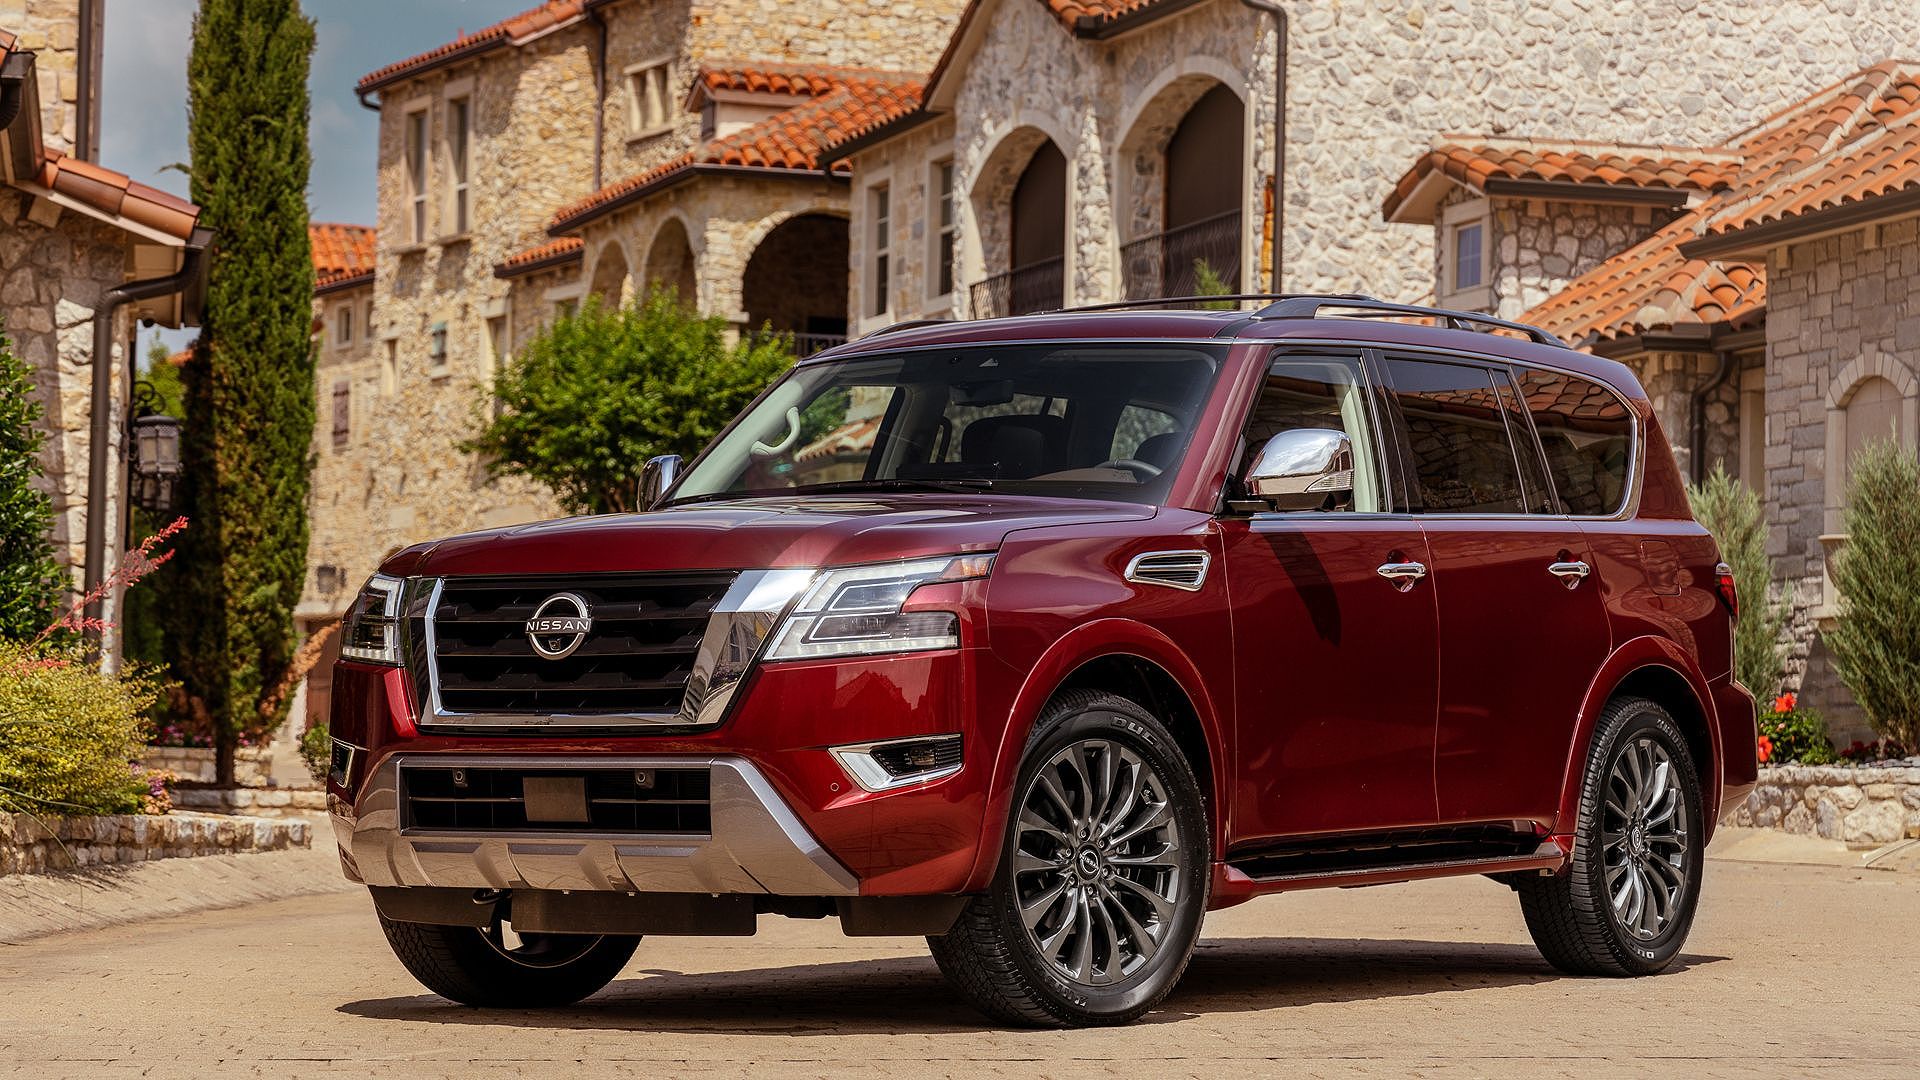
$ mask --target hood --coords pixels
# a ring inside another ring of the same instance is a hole
[[[862,498],[824,496],[750,499],[692,505],[645,513],[563,519],[468,534],[414,546],[391,557],[381,569],[388,574],[438,576],[715,570],[844,565],[996,549],[1014,530],[1040,526],[1153,518],[1156,508],[1134,504],[1008,496],[917,495]]]

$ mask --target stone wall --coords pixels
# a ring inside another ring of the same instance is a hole
[[[0,316],[14,352],[31,368],[44,412],[40,427],[48,436],[43,445],[41,486],[50,493],[55,514],[53,538],[59,558],[74,571],[76,588],[83,559],[89,459],[94,308],[103,292],[125,280],[128,259],[125,234],[114,228],[9,188],[0,187]],[[124,407],[124,375],[121,370],[131,319],[124,308],[116,318],[114,400],[116,413]],[[112,425],[116,456],[122,432]],[[117,503],[110,501],[104,512],[115,515]],[[109,486],[117,499],[118,479]]]
[[[1494,249],[1492,281],[1496,302],[1494,314],[1514,319],[1564,288],[1571,281],[1647,237],[1672,218],[1670,214],[1657,215],[1649,208],[1497,197],[1491,200],[1492,218],[1490,234]]]
[[[77,134],[77,114],[80,91],[78,79],[79,0],[0,0],[0,28],[17,35],[16,50],[34,52],[41,108],[43,143],[67,153],[73,153]],[[103,36],[95,34],[92,100],[99,101]],[[92,150],[98,150],[98,114],[96,110]]]
[[[1888,378],[1903,393],[1902,440],[1910,448],[1916,446],[1916,411],[1920,409],[1920,309],[1912,301],[1920,292],[1920,221],[1910,219],[1794,245],[1768,255],[1766,499],[1771,534],[1769,552],[1793,599],[1787,686],[1800,692],[1802,705],[1822,711],[1841,744],[1871,735],[1833,670],[1817,630],[1830,613],[1825,563],[1840,527],[1827,511],[1842,504],[1842,452],[1834,423],[1852,389],[1868,377]]]
[[[254,853],[310,847],[314,831],[306,820],[271,820],[178,813],[167,815],[107,815],[65,818],[0,813],[0,875],[33,873],[207,855]]]
[[[147,770],[170,770],[181,780],[213,784],[216,778],[214,749],[204,747],[148,746],[141,756],[140,765]],[[235,757],[235,779],[238,784],[262,787],[273,782],[272,755],[268,747],[238,748]]]
[[[1920,767],[1859,768],[1792,766],[1760,769],[1759,784],[1733,812],[1731,825],[1772,828],[1854,844],[1877,845],[1920,835]]]
[[[172,792],[175,807],[180,810],[221,816],[238,815],[244,818],[281,818],[323,812],[327,809],[327,794],[319,789],[279,787],[245,787],[226,789],[180,787]]]

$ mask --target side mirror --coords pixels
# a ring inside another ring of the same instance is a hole
[[[1302,428],[1281,432],[1267,441],[1247,468],[1243,478],[1248,495],[1271,505],[1276,510],[1320,510],[1339,496],[1352,494],[1354,483],[1354,458],[1351,440],[1342,430]]]
[[[649,458],[643,468],[639,486],[638,508],[643,511],[654,509],[679,477],[684,459],[678,455],[663,455]]]

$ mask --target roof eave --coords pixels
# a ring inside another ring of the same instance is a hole
[[[706,175],[757,176],[772,179],[829,180],[847,181],[848,177],[826,168],[803,169],[799,168],[739,165],[715,163],[693,163],[671,171],[599,205],[562,219],[555,220],[547,230],[549,235],[557,237],[575,233],[586,225],[653,194]]]
[[[1829,208],[1699,237],[1681,244],[1680,251],[1689,258],[1715,259],[1739,256],[1754,257],[1783,244],[1801,242],[1850,231],[1885,220],[1920,215],[1920,186],[1891,194],[1874,196]]]
[[[493,277],[502,280],[510,280],[572,263],[579,262],[583,259],[583,250],[576,249],[516,266],[509,266],[504,263],[493,267]]]
[[[1488,177],[1483,184],[1488,195],[1595,204],[1648,205],[1672,208],[1685,206],[1700,189],[1625,184]]]
[[[375,280],[375,271],[369,270],[358,274],[335,276],[316,281],[314,292],[316,296],[332,294],[372,285]]]
[[[938,117],[928,109],[923,105],[873,127],[861,134],[829,147],[820,155],[819,163],[823,171],[833,164],[932,122]]]
[[[1163,0],[1157,3],[1150,3],[1116,17],[1084,15],[1078,17],[1073,30],[1075,36],[1093,40],[1108,40],[1128,33],[1202,3],[1207,0]]]

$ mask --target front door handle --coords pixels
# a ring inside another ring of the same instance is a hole
[[[1562,579],[1568,589],[1575,589],[1591,572],[1591,567],[1584,561],[1572,560],[1570,561],[1557,561],[1550,564],[1548,568],[1550,573]]]
[[[1428,574],[1427,566],[1418,562],[1388,562],[1378,566],[1376,573],[1390,581],[1396,589],[1404,592],[1409,590]]]

